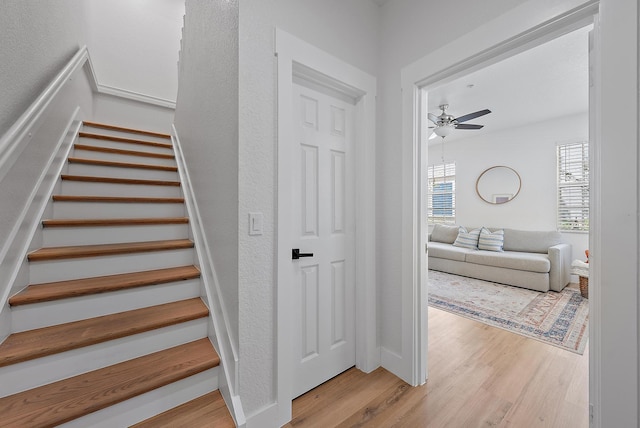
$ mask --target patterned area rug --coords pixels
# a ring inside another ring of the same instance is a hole
[[[583,298],[577,289],[566,288],[560,293],[552,291],[545,293],[430,270],[429,275],[429,305],[459,315],[545,342],[582,355],[588,339],[588,300]]]

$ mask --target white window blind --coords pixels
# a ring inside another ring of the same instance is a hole
[[[589,163],[588,142],[580,142],[578,143],[562,144],[557,146],[558,184],[558,202],[557,221],[559,230],[568,231],[589,231]]]
[[[455,223],[455,162],[432,165],[428,166],[428,195],[427,199],[428,223]]]

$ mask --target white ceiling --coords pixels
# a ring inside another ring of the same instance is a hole
[[[439,104],[449,104],[448,113],[456,117],[484,109],[490,109],[492,113],[467,122],[484,125],[483,130],[455,130],[445,140],[450,141],[532,123],[541,122],[550,119],[588,111],[588,28],[583,28],[487,67],[428,91],[428,112],[440,115]],[[430,140],[431,143],[440,143],[438,138]]]

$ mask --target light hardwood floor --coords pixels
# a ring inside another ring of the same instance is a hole
[[[588,427],[588,350],[582,356],[518,335],[429,307],[429,379],[425,385],[413,388],[382,368],[366,375],[354,367],[293,401],[293,420],[285,427],[452,427],[511,427],[518,428],[541,427],[576,428]]]

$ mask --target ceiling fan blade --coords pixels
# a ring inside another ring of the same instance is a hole
[[[483,125],[467,124],[458,124],[454,127],[457,129],[475,130],[483,128]]]
[[[431,113],[428,113],[428,119],[434,123],[435,124],[439,123],[438,122],[438,117]]]
[[[483,110],[481,110],[476,112],[461,116],[455,119],[458,123],[467,122],[465,121],[471,120],[484,115],[491,113],[491,111],[487,109]]]

